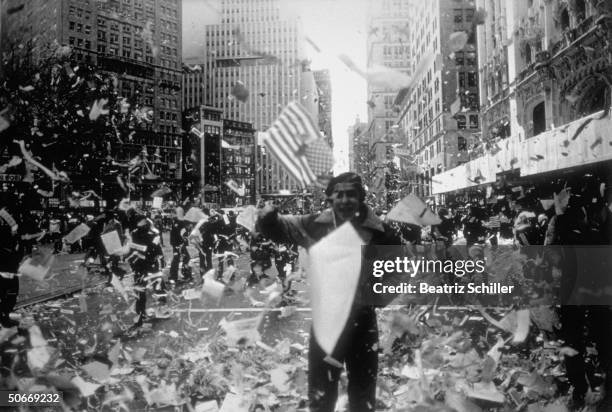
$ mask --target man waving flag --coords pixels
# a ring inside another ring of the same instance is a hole
[[[264,136],[263,143],[273,155],[300,185],[304,188],[316,182],[318,176],[328,173],[334,164],[331,150],[320,134],[314,122],[303,107],[298,102],[291,102],[283,110]]]

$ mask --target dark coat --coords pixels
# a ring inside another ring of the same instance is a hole
[[[324,237],[336,229],[334,213],[330,208],[320,213],[300,216],[281,216],[277,212],[271,213],[259,220],[257,225],[261,233],[276,242],[293,243],[308,249]],[[361,220],[352,224],[361,237],[364,245],[401,245],[401,241],[394,231],[374,214],[371,209],[363,205],[361,216],[365,217]],[[355,305],[366,306],[382,306],[388,303],[392,297],[384,295],[374,297],[371,292],[373,279],[370,271],[364,266],[362,271],[358,295],[355,299]]]

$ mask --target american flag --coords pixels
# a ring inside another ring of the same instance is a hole
[[[298,102],[291,102],[283,110],[268,130],[263,140],[264,144],[271,153],[303,188],[307,187],[317,181],[317,177],[330,171],[333,165],[333,159],[331,150],[319,132],[317,127],[305,109]]]

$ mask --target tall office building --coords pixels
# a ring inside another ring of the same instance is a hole
[[[120,96],[127,97],[133,103],[151,107],[154,113],[152,121],[144,130],[138,129],[127,139],[119,152],[119,161],[129,160],[137,155],[146,156],[156,153],[155,161],[149,156],[155,174],[172,186],[179,187],[181,176],[181,140],[180,136],[182,100],[181,95],[181,0],[127,0],[89,1],[63,0],[7,0],[2,6],[11,13],[3,22],[2,52],[9,53],[15,51],[23,64],[37,65],[46,56],[63,44],[72,47],[72,58],[79,62],[88,63],[105,72],[114,73],[118,80],[118,91]],[[139,191],[143,197],[158,184],[158,180],[148,181],[142,180]]]
[[[333,147],[332,124],[332,95],[331,82],[329,70],[318,70],[313,72],[318,94],[318,103],[319,128],[324,135],[330,147]]]
[[[197,63],[191,64],[184,62],[183,67],[182,87],[183,95],[183,106],[184,110],[204,105],[204,92],[205,86],[209,81],[209,79],[202,63],[198,64]]]
[[[586,174],[607,178],[612,168],[612,145],[605,143],[612,121],[609,115],[612,91],[612,3],[608,1],[591,2],[587,1],[541,0],[514,2],[491,0],[478,0],[475,5],[484,10],[484,23],[478,27],[479,64],[483,111],[483,142],[486,150],[479,151],[467,162],[438,175],[433,183],[433,193],[441,198],[462,197],[466,199],[487,185],[498,195],[519,187],[537,187],[538,198],[551,198],[569,182],[584,182]]]
[[[221,0],[220,11],[220,22],[206,27],[206,54],[203,58],[205,70],[211,81],[203,83],[205,104],[221,108],[225,118],[254,124],[255,130],[264,131],[271,125],[284,107],[291,101],[298,101],[310,111],[316,121],[316,88],[313,75],[305,61],[302,40],[301,23],[298,18],[286,18],[281,15],[280,0],[253,0],[247,1]],[[264,147],[259,147],[257,159],[257,191],[262,194],[276,193],[282,190],[299,191],[296,182],[265,151]]]
[[[367,157],[369,149],[369,143],[367,135],[368,124],[360,121],[359,117],[357,117],[353,125],[349,126],[347,131],[349,140],[349,171],[351,171],[361,175],[363,179],[367,178],[367,174],[371,171],[368,170],[368,159]]]
[[[410,44],[411,10],[411,0],[370,0],[369,5],[369,23],[367,41],[367,67],[383,66],[404,74],[410,75],[412,69]],[[368,96],[368,121],[370,125],[367,131],[369,148],[374,155],[372,161],[378,169],[376,174],[368,183],[371,191],[378,193],[385,190],[380,183],[384,181],[384,166],[387,162],[387,146],[391,145],[395,139],[399,137],[394,126],[396,124],[399,112],[394,103],[400,87],[385,87],[369,82],[367,86]]]
[[[468,0],[433,0],[426,2],[414,1],[413,18],[414,23],[411,27],[411,43],[412,65],[415,70],[414,79],[415,85],[410,94],[398,96],[401,106],[399,121],[402,129],[407,136],[406,149],[413,157],[418,166],[419,176],[414,176],[409,190],[423,197],[431,196],[432,177],[469,159],[471,146],[480,127],[476,32],[474,28],[475,8],[474,3]],[[464,36],[465,43],[454,41]]]

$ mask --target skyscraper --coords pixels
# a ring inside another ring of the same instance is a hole
[[[369,13],[370,17],[367,40],[367,67],[382,66],[410,76],[412,67],[410,46],[411,8],[411,0],[370,0],[369,5]],[[368,81],[368,121],[370,125],[367,131],[367,138],[370,150],[375,155],[371,160],[378,168],[368,183],[371,191],[376,193],[385,190],[379,183],[384,181],[384,166],[387,162],[387,151],[386,146],[391,145],[396,136],[397,129],[393,127],[397,121],[399,111],[394,103],[401,86],[393,87],[386,87]]]
[[[400,118],[401,128],[407,136],[406,145],[418,166],[418,176],[412,176],[411,191],[426,197],[431,195],[432,178],[437,174],[468,160],[470,146],[480,129],[476,31],[474,27],[475,11],[474,3],[467,0],[434,0],[427,2],[414,2],[412,13],[415,22],[411,27],[411,49],[415,71],[413,79],[415,85],[410,92],[400,97],[401,111]]]
[[[300,18],[282,17],[279,0],[253,0],[247,1],[221,0],[220,23],[206,26],[206,54],[203,59],[210,81],[203,84],[205,104],[221,108],[226,119],[252,123],[256,130],[265,131],[273,122],[282,109],[291,101],[297,101],[310,110],[316,122],[316,88],[313,75],[304,59]],[[281,190],[298,191],[297,183],[266,153],[264,148],[259,148],[256,165],[258,192],[264,194],[277,192]]]
[[[330,75],[329,70],[318,70],[313,72],[318,94],[318,105],[319,127],[320,130],[324,135],[330,147],[333,147],[332,126],[332,107],[331,92],[332,94]]]
[[[3,7],[11,13],[3,22],[4,37],[0,43],[3,53],[15,52],[23,64],[37,65],[41,60],[60,46],[65,45],[72,47],[72,58],[79,62],[88,63],[105,72],[113,73],[117,76],[119,94],[135,104],[151,107],[153,111],[152,122],[146,125],[144,130],[137,130],[125,139],[117,160],[124,161],[145,153],[156,154],[154,173],[172,186],[178,187],[181,176],[181,140],[179,136],[181,121],[181,0],[109,0],[104,2],[65,0],[33,0],[29,1],[7,0]],[[141,193],[144,197],[159,181],[155,180],[141,183]]]

